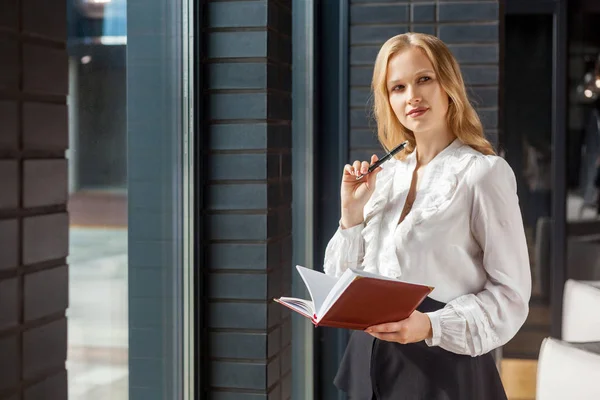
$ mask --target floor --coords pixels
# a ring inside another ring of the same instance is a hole
[[[509,359],[503,359],[501,369],[501,374],[504,386],[508,396],[509,400],[535,400],[537,361],[535,360]]]
[[[70,227],[70,254],[69,258],[70,272],[70,306],[67,312],[68,320],[68,348],[69,400],[126,400],[128,396],[128,302],[127,269],[127,230],[115,228]]]
[[[71,223],[72,226],[85,227],[97,227],[101,228],[112,227],[119,228],[127,226],[127,194],[121,189],[108,189],[104,190],[96,189],[89,189],[80,191],[71,195],[69,199],[68,209]]]

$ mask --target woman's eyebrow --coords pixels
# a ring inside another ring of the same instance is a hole
[[[423,69],[414,73],[414,77],[415,76],[425,73],[429,73],[433,74],[435,72],[429,69]],[[388,85],[394,85],[402,81],[404,79],[395,79],[388,81]]]
[[[432,74],[435,72],[429,69],[423,69],[418,71],[414,74],[417,75],[425,73],[432,73]]]

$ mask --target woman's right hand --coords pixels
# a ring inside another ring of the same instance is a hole
[[[349,228],[363,222],[363,211],[366,204],[375,190],[376,180],[376,176],[383,168],[379,167],[369,174],[359,180],[355,179],[362,174],[366,173],[370,165],[374,163],[378,160],[378,156],[372,155],[370,164],[366,161],[361,162],[357,160],[352,165],[348,164],[344,166],[341,188],[341,222],[343,228]]]

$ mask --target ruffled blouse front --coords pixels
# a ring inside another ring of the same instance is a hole
[[[364,210],[364,223],[344,230],[340,226],[327,246],[324,263],[325,273],[338,277],[350,266],[405,281],[429,285],[435,288],[430,297],[448,304],[444,309],[428,314],[432,322],[433,338],[426,341],[429,346],[440,346],[455,353],[475,356],[486,353],[504,344],[514,336],[527,317],[531,285],[529,259],[513,171],[503,158],[495,156],[485,156],[457,139],[423,168],[412,209],[402,222],[398,222],[411,185],[412,173],[416,165],[416,152],[411,153],[405,161],[391,160],[386,162],[377,177],[376,188]]]

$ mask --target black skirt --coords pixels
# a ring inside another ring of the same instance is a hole
[[[379,340],[362,331],[353,331],[334,382],[337,387],[348,394],[350,400],[501,400],[507,399],[494,359],[490,353],[480,356],[474,357],[452,353],[437,346],[430,347],[424,342],[403,345]],[[424,312],[431,312],[443,308],[446,304],[427,298],[417,310]]]

